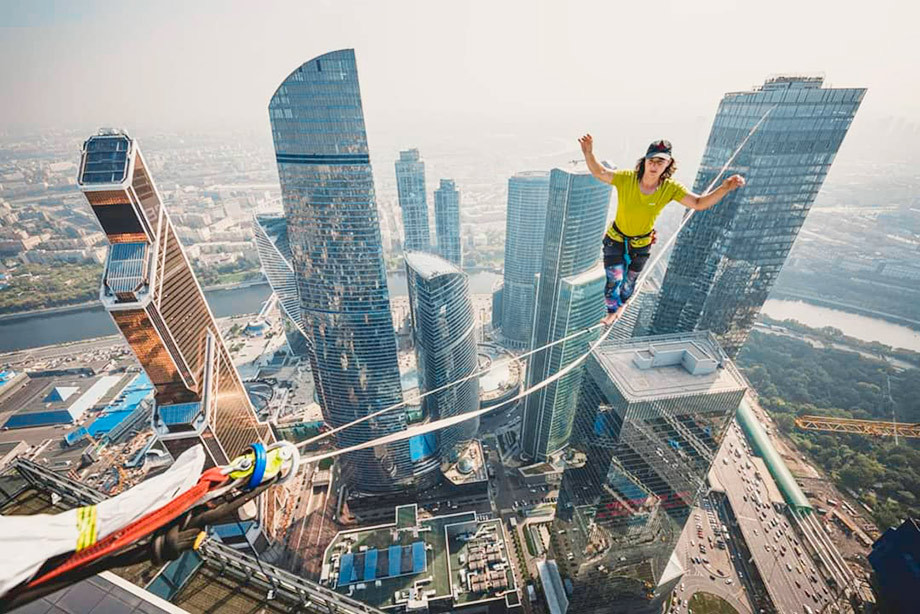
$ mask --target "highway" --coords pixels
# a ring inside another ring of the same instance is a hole
[[[769,474],[757,476],[750,452],[737,424],[733,424],[713,467],[713,472],[723,488],[737,520],[738,526],[777,612],[781,614],[807,614],[806,606],[814,612],[819,612],[830,602],[834,593],[819,573],[796,527],[796,520],[786,513],[778,512],[769,499],[766,480],[774,480]]]

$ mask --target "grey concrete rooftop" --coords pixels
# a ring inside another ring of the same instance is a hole
[[[736,391],[747,387],[747,382],[708,331],[634,338],[625,340],[612,340],[604,343],[593,352],[595,358],[629,402],[644,402],[658,399]]]

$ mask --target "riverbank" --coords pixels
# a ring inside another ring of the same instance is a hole
[[[27,319],[71,312],[103,310],[99,300],[91,301],[27,311],[22,311],[0,314],[0,322]],[[236,290],[248,288],[255,286],[269,285],[264,279],[255,279],[241,282],[211,285],[203,288],[204,292]]]
[[[799,301],[835,310],[887,321],[920,331],[920,320],[913,319],[897,315],[861,307],[854,305],[824,298],[806,293],[773,289],[770,295],[771,299]]]

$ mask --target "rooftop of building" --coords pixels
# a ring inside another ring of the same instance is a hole
[[[431,280],[442,275],[453,274],[463,274],[461,269],[452,263],[439,256],[423,252],[414,251],[405,253],[405,260],[407,265],[426,280]]]
[[[420,156],[418,148],[410,148],[412,149],[404,150],[399,152],[399,161],[404,162],[411,162],[420,161]]]
[[[6,417],[5,426],[9,428],[21,428],[59,424],[71,424],[80,420],[87,411],[111,398],[115,393],[117,385],[125,379],[125,375],[107,375],[99,377],[83,377],[75,375],[63,375],[48,377],[32,377],[18,390],[11,393],[0,403],[0,416]]]
[[[607,341],[594,351],[593,356],[613,381],[622,395],[630,402],[647,402],[657,399],[741,391],[747,388],[747,382],[708,331]]]
[[[523,171],[515,173],[512,177],[522,179],[548,179],[550,174],[548,171],[538,170],[533,171]]]
[[[416,504],[396,507],[396,522],[339,532],[325,550],[321,581],[337,591],[382,609],[453,598],[456,605],[491,599],[504,598],[505,590],[513,590],[513,580],[501,520],[479,521],[473,511],[422,519],[418,517]],[[485,575],[496,571],[502,572],[502,577]]]
[[[451,482],[458,485],[484,481],[488,479],[487,466],[485,456],[481,444],[478,440],[472,440],[461,455],[457,462],[452,465],[443,473],[445,478]]]
[[[488,401],[502,397],[519,389],[523,375],[523,369],[521,363],[508,351],[495,345],[482,343],[477,345],[478,359],[478,369],[490,368],[489,372],[482,374],[479,379],[480,401]]]

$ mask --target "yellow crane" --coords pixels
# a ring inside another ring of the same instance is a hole
[[[880,436],[888,436],[912,438],[920,438],[920,423],[900,423],[888,421],[862,420],[805,415],[796,417],[794,422],[799,429]]]

